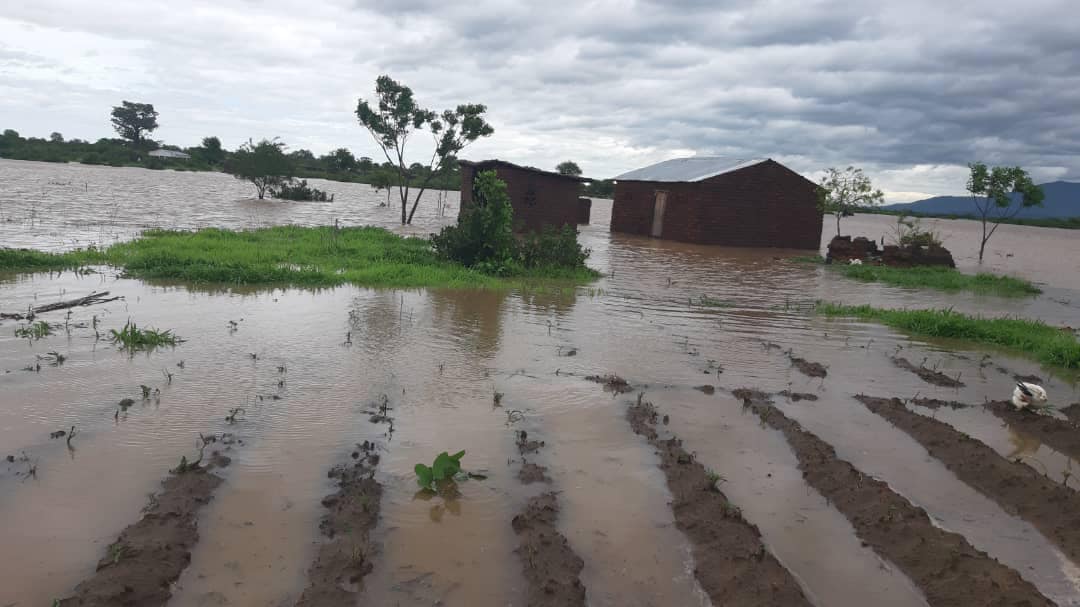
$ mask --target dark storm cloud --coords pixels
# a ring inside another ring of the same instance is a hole
[[[962,191],[964,164],[976,159],[1027,166],[1038,176],[1080,179],[1080,44],[1080,15],[1067,0],[1030,0],[1022,6],[1000,0],[729,0],[605,0],[529,3],[478,0],[462,4],[431,0],[293,0],[193,2],[178,11],[173,3],[119,0],[106,11],[76,0],[45,0],[5,7],[0,27],[13,33],[0,45],[0,106],[6,118],[39,126],[50,120],[89,139],[108,133],[95,103],[138,95],[163,109],[161,138],[189,145],[205,134],[221,134],[229,146],[251,137],[282,135],[291,145],[321,152],[344,144],[367,156],[375,152],[353,117],[357,96],[370,96],[374,76],[385,72],[413,86],[421,102],[438,109],[468,100],[488,104],[497,135],[476,145],[470,156],[499,156],[542,167],[573,158],[591,175],[606,176],[673,156],[695,152],[777,157],[810,174],[829,165],[862,164],[888,191],[908,194]],[[36,112],[37,100],[46,97],[51,101],[48,120]],[[77,100],[65,107],[57,82]]]

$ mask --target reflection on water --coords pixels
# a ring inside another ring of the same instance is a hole
[[[592,605],[707,605],[691,574],[688,544],[672,523],[669,498],[651,449],[628,430],[622,400],[581,378],[596,373],[619,373],[672,414],[672,426],[703,461],[729,479],[725,491],[760,529],[773,550],[822,604],[863,604],[878,590],[894,604],[921,604],[902,576],[861,547],[842,518],[805,487],[782,440],[743,417],[726,390],[744,386],[815,393],[820,401],[779,402],[788,414],[836,446],[840,456],[888,483],[1059,600],[1075,591],[1074,567],[1029,526],[1001,511],[920,452],[910,440],[850,398],[855,393],[908,397],[917,395],[977,403],[1011,394],[1011,372],[1044,376],[1055,403],[1079,401],[1076,385],[1029,362],[992,352],[993,366],[980,365],[982,354],[908,339],[878,325],[808,316],[805,303],[825,299],[903,306],[945,306],[985,314],[1019,314],[1075,326],[1080,290],[1073,282],[1080,239],[1046,241],[1061,254],[1051,256],[1017,247],[1012,257],[992,255],[990,262],[1048,285],[1042,298],[1013,299],[905,290],[846,281],[825,268],[791,262],[798,252],[704,247],[612,234],[605,229],[611,202],[597,201],[581,237],[605,278],[576,292],[377,291],[352,287],[318,290],[191,286],[71,273],[0,277],[0,310],[9,311],[107,289],[124,300],[72,311],[71,327],[97,317],[101,335],[127,321],[177,331],[184,344],[130,357],[82,327],[32,342],[14,337],[15,321],[0,321],[0,456],[25,454],[38,465],[37,478],[23,479],[21,464],[0,460],[0,604],[47,604],[87,576],[119,530],[135,519],[164,472],[193,451],[198,432],[230,430],[242,437],[226,482],[200,517],[201,538],[171,604],[291,605],[302,590],[318,533],[322,496],[333,491],[325,472],[365,439],[377,442],[383,456],[377,474],[386,487],[376,538],[382,543],[364,593],[371,604],[523,605],[524,590],[510,520],[537,488],[517,482],[514,431],[524,429],[548,444],[533,460],[549,467],[562,507],[560,526],[586,564],[583,576]],[[320,183],[337,194],[335,203],[253,203],[242,184],[225,176],[0,161],[2,213],[3,243],[50,248],[129,237],[149,219],[164,227],[342,222],[393,225],[395,218],[363,185]],[[461,448],[466,469],[486,471],[488,479],[464,483],[458,502],[415,500],[414,464]],[[1043,447],[1016,440],[988,413],[939,411],[935,414],[1002,452],[1017,448],[1061,477],[1071,463]],[[900,347],[911,361],[925,359],[968,383],[960,390],[936,388],[893,366],[888,357]],[[806,378],[790,365],[786,350],[829,367],[826,380]],[[885,229],[889,217],[845,219],[844,231]],[[79,428],[73,455],[48,433],[73,425]],[[23,372],[49,350],[68,356],[64,365]],[[370,410],[385,396],[394,425],[370,423]],[[429,232],[441,224],[422,203],[414,233]],[[46,182],[55,175],[84,187],[52,192]],[[960,243],[969,229],[953,221],[942,231]],[[161,400],[141,401],[139,385],[161,390]],[[1009,225],[994,237],[1001,247],[1014,247]],[[248,414],[234,426],[223,420],[238,405]],[[125,416],[115,415],[122,398],[136,400]],[[703,383],[718,387],[714,396],[689,389]]]

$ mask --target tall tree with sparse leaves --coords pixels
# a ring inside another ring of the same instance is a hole
[[[158,113],[151,104],[130,102],[125,100],[122,105],[113,107],[111,114],[111,122],[114,128],[121,137],[132,143],[133,147],[139,148],[144,141],[144,133],[149,133],[158,128],[157,118]]]
[[[401,204],[401,224],[411,224],[421,196],[434,176],[440,173],[448,158],[455,156],[470,143],[479,138],[491,135],[495,130],[483,119],[486,107],[480,104],[464,104],[440,114],[422,107],[416,102],[412,89],[383,74],[376,79],[376,98],[370,102],[363,99],[358,100],[356,115],[361,125],[368,130],[397,174],[397,187]],[[424,180],[416,190],[411,210],[407,210],[410,192],[409,166],[406,160],[406,147],[412,135],[426,129],[433,138],[434,148]]]
[[[1034,184],[1027,172],[1019,167],[988,167],[985,163],[977,162],[969,165],[970,173],[966,188],[971,195],[982,226],[982,235],[979,251],[979,261],[982,262],[986,244],[1003,220],[1013,219],[1023,208],[1042,205],[1044,193],[1040,187]]]
[[[259,200],[263,200],[267,191],[290,181],[296,172],[294,164],[284,151],[287,146],[276,138],[272,140],[263,139],[257,144],[250,140],[235,151],[225,164],[225,171],[240,180],[250,181],[256,188]]]
[[[840,233],[840,222],[843,216],[853,213],[858,207],[877,206],[883,203],[884,197],[881,191],[873,188],[870,178],[865,175],[861,169],[850,166],[845,169],[829,168],[820,182],[818,192],[818,209],[824,213],[833,213],[836,218],[838,237]]]
[[[581,169],[574,161],[565,161],[560,163],[556,167],[556,172],[562,175],[579,176],[583,173]]]

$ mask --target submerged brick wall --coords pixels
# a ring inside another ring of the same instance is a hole
[[[616,183],[611,223],[611,231],[650,235],[655,197],[657,190],[668,192],[661,238],[688,242],[732,246],[815,249],[819,248],[823,216],[817,209],[816,185],[776,162],[770,160],[762,163],[694,183],[669,183],[632,181]]]
[[[522,232],[540,231],[545,224],[560,227],[567,225],[576,226],[579,212],[578,200],[583,186],[578,181],[557,176],[501,164],[488,167],[461,166],[462,186],[459,214],[472,204],[472,186],[477,170],[495,170],[498,177],[506,183],[514,213],[515,230]]]

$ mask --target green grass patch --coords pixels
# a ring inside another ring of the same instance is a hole
[[[110,331],[112,341],[123,349],[133,352],[141,350],[147,350],[162,346],[174,346],[183,341],[169,330],[163,331],[151,328],[140,328],[129,320],[120,331],[114,329]]]
[[[957,339],[995,346],[1026,354],[1045,364],[1072,370],[1080,370],[1080,341],[1070,332],[1038,321],[1007,317],[997,318],[986,318],[967,315],[947,309],[931,310],[904,310],[875,308],[868,305],[853,306],[818,301],[815,312],[827,316],[845,316],[878,322],[920,337]]]
[[[894,286],[914,288],[929,288],[946,291],[969,291],[977,293],[1013,297],[1036,295],[1042,292],[1038,287],[1023,279],[986,273],[968,274],[946,267],[924,266],[907,268],[871,265],[855,265],[833,264],[846,277],[865,282],[879,282]]]
[[[38,340],[52,334],[52,328],[46,321],[40,321],[27,325],[15,328],[15,337],[24,338],[34,340]]]
[[[132,241],[114,245],[102,250],[88,249],[59,254],[0,248],[0,270],[31,271],[68,268],[91,264],[107,264],[122,268],[133,278],[178,280],[199,283],[265,284],[324,287],[350,283],[362,286],[403,288],[424,287],[475,288],[511,288],[524,282],[549,280],[582,283],[595,279],[599,274],[589,269],[536,268],[520,275],[494,277],[436,257],[427,239],[401,237],[381,228],[367,227],[347,228],[281,226],[248,231],[205,229],[193,232],[153,230]]]

